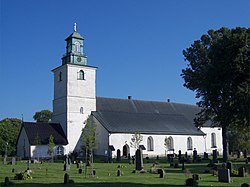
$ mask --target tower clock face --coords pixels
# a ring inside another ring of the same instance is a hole
[[[77,61],[80,62],[81,62],[81,57],[77,57]]]

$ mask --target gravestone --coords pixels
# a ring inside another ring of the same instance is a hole
[[[130,160],[131,159],[130,152],[128,155],[128,160]]]
[[[169,164],[170,162],[170,154],[167,154],[167,160]]]
[[[218,178],[219,182],[225,182],[229,183],[231,181],[230,177],[230,173],[229,169],[219,169],[218,172]]]
[[[135,158],[136,157],[132,156],[132,164],[135,164]]]
[[[11,164],[14,165],[16,164],[16,159],[17,158],[13,157],[12,158]]]
[[[94,177],[96,174],[96,170],[93,169],[92,174]]]
[[[13,168],[12,171],[13,174],[15,172],[15,168]]]
[[[246,172],[244,167],[240,167],[238,170],[238,176],[241,177],[245,177],[246,176]]]
[[[82,174],[82,169],[80,169],[82,168],[78,169],[78,173],[81,174]]]
[[[117,159],[116,157],[117,162],[120,162],[121,160],[121,152],[118,148],[117,153]]]
[[[197,160],[197,151],[194,147],[193,156],[193,162],[196,162]]]
[[[204,152],[204,160],[208,160],[208,153]]]
[[[193,173],[192,178],[197,181],[198,179],[199,181],[199,175],[198,174],[194,174]]]
[[[160,178],[164,178],[165,177],[165,173],[164,169],[159,169],[158,171],[160,175],[159,176]]]
[[[8,186],[9,184],[9,177],[6,176],[4,182],[4,186]]]
[[[213,149],[212,155],[212,159],[215,164],[217,161],[217,149],[215,149],[214,151]]]
[[[143,162],[142,151],[139,149],[137,149],[136,152],[136,159],[135,157],[136,164],[135,162],[136,168],[134,169],[138,170],[142,170],[143,168]]]
[[[117,176],[121,176],[121,170],[118,170],[117,172]]]
[[[178,153],[178,160],[180,164],[182,160],[181,150],[179,150]]]
[[[247,151],[246,148],[243,152],[244,158],[247,158]]]
[[[237,158],[240,158],[240,151],[238,149],[237,154]]]
[[[186,181],[186,186],[197,186],[197,181],[192,178],[188,178]]]
[[[69,182],[69,174],[65,173],[64,176],[64,184],[68,184]]]
[[[243,187],[250,187],[250,184],[246,183],[244,183],[240,186]]]
[[[182,170],[185,170],[184,161],[184,157],[182,157]]]
[[[78,169],[79,167],[80,169],[80,164],[78,160],[76,164]]]
[[[185,153],[185,159],[189,158],[188,157],[188,155],[186,151]]]
[[[229,169],[230,172],[230,176],[232,174],[233,166],[232,162],[227,162],[226,165],[226,169]]]
[[[157,155],[156,159],[159,160],[159,155]]]

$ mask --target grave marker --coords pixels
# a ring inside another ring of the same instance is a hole
[[[136,170],[142,170],[143,168],[143,164],[142,151],[139,149],[137,149],[136,152],[136,159],[135,157],[136,165]]]
[[[230,173],[229,169],[219,169],[218,172],[218,176],[219,182],[225,182],[229,183],[231,181],[230,177]]]
[[[238,176],[241,177],[245,177],[246,176],[246,172],[244,167],[240,167],[238,170]]]

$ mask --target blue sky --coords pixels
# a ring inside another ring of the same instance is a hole
[[[182,54],[182,50],[188,47],[210,29],[218,29],[222,27],[234,28],[238,26],[243,27],[250,27],[250,0],[212,0],[208,1],[192,0],[79,0],[72,1],[60,0],[0,0],[0,119],[8,117],[21,118],[22,113],[25,121],[32,121],[34,113],[43,109],[52,109],[53,89],[53,75],[51,70],[61,65],[61,58],[65,51],[66,44],[64,39],[73,32],[73,24],[77,21],[77,30],[85,39],[85,51],[88,57],[88,65],[97,66],[97,96],[120,98],[127,98],[128,95],[132,95],[134,99],[165,101],[169,99],[173,102],[193,104],[197,102],[195,94],[183,87],[183,80],[180,75],[182,70],[187,65]]]

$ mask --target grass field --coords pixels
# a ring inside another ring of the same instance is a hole
[[[212,171],[211,168],[207,167],[207,162],[184,164],[187,170],[186,172],[182,171],[182,168],[174,168],[172,167],[162,159],[158,161],[156,168],[160,168],[164,169],[166,173],[165,178],[159,178],[159,174],[153,174],[148,172],[144,173],[136,172],[137,173],[132,173],[135,167],[134,165],[125,162],[123,163],[94,163],[94,168],[96,171],[96,176],[92,177],[90,174],[90,169],[89,167],[85,178],[84,167],[82,174],[78,174],[78,170],[76,164],[71,164],[70,171],[67,171],[69,178],[74,182],[67,185],[63,184],[65,171],[63,171],[63,163],[51,163],[45,162],[42,164],[30,164],[30,168],[32,171],[32,179],[22,180],[14,180],[15,173],[25,171],[28,163],[19,161],[16,165],[4,165],[0,162],[0,179],[1,185],[3,185],[4,179],[7,175],[10,179],[10,186],[30,187],[69,186],[104,187],[102,186],[113,187],[145,187],[149,186],[154,187],[176,187],[185,185],[185,181],[188,177],[192,177],[193,173],[199,174],[201,178],[198,182],[199,186],[239,186],[243,183],[250,183],[250,173],[245,177],[232,177],[232,183],[226,183],[218,182],[218,177],[212,175]],[[243,165],[249,170],[250,164],[246,164],[243,162],[234,162],[234,167],[237,168]],[[144,169],[148,171],[152,168],[153,162],[156,160],[151,160],[150,163],[144,163]],[[117,177],[117,171],[118,169],[122,170],[124,176]],[[210,170],[210,173],[205,174],[203,170]],[[15,168],[15,172],[11,173],[13,168]],[[218,167],[222,166],[218,163]],[[121,168],[117,168],[119,164]],[[47,169],[47,175],[46,172],[46,167]]]

